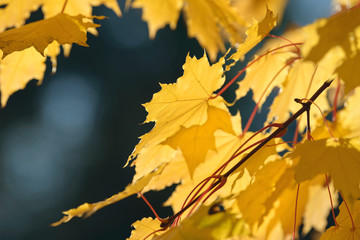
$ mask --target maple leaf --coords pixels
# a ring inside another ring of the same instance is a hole
[[[67,44],[76,43],[80,45],[87,46],[86,41],[86,30],[90,27],[97,27],[101,25],[85,22],[83,21],[88,18],[80,15],[74,17],[60,13],[54,17],[28,24],[24,26],[15,29],[11,29],[4,32],[0,33],[0,55],[3,57],[0,63],[2,71],[0,75],[2,97],[1,98],[1,105],[5,106],[10,95],[20,89],[24,89],[30,79],[38,79],[40,85],[45,71],[45,57],[40,56],[45,54],[45,49],[49,48],[46,53],[50,56],[53,63],[53,68],[56,68],[56,57],[59,52],[59,44]],[[41,55],[34,53],[35,48]]]
[[[358,75],[359,68],[355,67],[359,57],[358,57],[360,50],[358,43],[360,39],[360,8],[357,7],[338,13],[327,19],[321,19],[310,25],[304,28],[307,37],[303,47],[303,52],[306,60],[310,60],[317,63],[328,55],[334,54],[333,56],[331,64],[339,69],[335,70],[339,76],[345,83],[345,94],[349,93],[351,89],[359,85],[358,77],[353,77]]]
[[[280,178],[286,169],[288,165],[283,161],[275,161],[267,164],[260,170],[254,175],[254,180],[245,190],[240,192],[237,197],[237,203],[243,217],[250,226],[253,226],[256,222],[261,223],[261,216],[265,213],[265,208],[264,204],[267,198],[271,196],[271,192],[275,190],[274,186]]]
[[[271,11],[275,13],[274,14],[279,16],[280,20],[285,8],[287,3],[287,0],[234,0],[233,3],[234,7],[238,10],[239,14],[244,17],[244,19],[248,21],[252,21],[253,18],[258,19],[262,19],[264,16],[264,12],[265,8],[271,9]]]
[[[300,104],[292,100],[300,96],[306,98],[323,84],[324,79],[330,79],[332,72],[322,64],[317,66],[313,62],[299,60],[294,63],[289,70],[285,80],[279,85],[281,90],[277,96],[276,96],[268,114],[267,121],[271,122],[275,119],[276,121],[283,122],[299,109]],[[310,124],[314,125],[322,114],[316,109],[311,111],[310,112]],[[322,94],[316,101],[316,104],[321,107],[328,106],[328,101],[326,95]],[[301,117],[299,127],[301,132],[305,128],[307,123],[304,118]]]
[[[248,235],[250,231],[247,225],[243,220],[238,218],[236,214],[231,214],[224,212],[217,212],[213,214],[209,214],[210,207],[201,206],[193,215],[186,219],[178,226],[172,228],[163,234],[160,235],[153,238],[155,240],[163,240],[167,239],[180,240],[190,239],[199,240],[204,239],[215,240],[228,239],[232,237],[240,237]]]
[[[132,226],[135,229],[133,230],[132,230],[130,238],[126,239],[129,240],[144,240],[147,236],[149,240],[153,238],[154,235],[149,235],[160,229],[160,222],[158,219],[154,219],[150,217],[147,218],[144,218],[133,223]]]
[[[269,54],[255,62],[254,64],[247,68],[246,77],[238,83],[239,87],[236,91],[237,100],[238,99],[245,96],[250,89],[254,90],[253,91],[253,98],[255,102],[259,103],[259,107],[266,101],[266,96],[271,92],[273,87],[280,86],[285,80],[287,76],[288,72],[288,67],[282,71],[281,70],[286,64],[289,59],[296,57],[296,54],[289,52],[281,52],[279,53]],[[257,70],[261,68],[261,71]]]
[[[21,89],[25,88],[28,82],[33,79],[38,79],[40,84],[43,78],[46,67],[45,62],[46,58],[39,53],[35,48],[31,47],[19,52],[15,52],[11,54],[4,59],[0,61],[0,75],[1,97],[1,105],[5,106],[8,99],[11,94]]]
[[[205,160],[208,150],[215,149],[215,139],[214,132],[220,129],[227,132],[232,133],[232,127],[229,112],[215,107],[209,106],[207,111],[208,115],[208,119],[205,124],[201,125],[196,125],[189,128],[183,128],[175,134],[167,139],[163,144],[167,144],[175,149],[179,147],[183,154],[190,172],[192,174],[198,165]]]
[[[360,169],[360,140],[355,138],[351,139],[346,139],[342,138],[336,139],[331,138],[329,139],[324,139],[313,141],[306,141],[305,143],[297,145],[294,151],[287,157],[299,160],[298,164],[294,167],[296,179],[301,182],[312,178],[321,173],[330,173],[333,180],[335,189],[336,189],[342,192],[344,197],[352,201],[360,197],[360,188],[359,190],[360,176],[358,173],[358,169]]]
[[[188,28],[188,33],[190,37],[196,37],[202,47],[203,46],[207,51],[211,60],[215,60],[218,50],[225,51],[224,44],[221,35],[223,28],[228,36],[225,38],[233,44],[244,42],[244,27],[248,24],[240,16],[237,12],[236,9],[231,6],[229,1],[225,0],[211,0],[207,1],[193,0],[169,0],[161,1],[159,0],[150,2],[143,0],[135,0],[133,3],[133,7],[143,9],[143,20],[148,22],[150,38],[153,38],[158,30],[168,24],[174,29],[178,20],[181,8],[183,10],[186,17],[186,21]]]
[[[135,182],[131,183],[126,187],[124,191],[118,193],[102,201],[94,203],[85,203],[77,207],[63,212],[65,216],[57,222],[50,224],[53,226],[57,226],[61,224],[70,221],[74,217],[88,217],[90,216],[102,208],[117,202],[127,197],[137,193],[141,192],[146,185],[150,182],[153,177],[161,173],[165,165],[165,164],[158,168],[154,171]]]
[[[360,239],[360,202],[358,199],[356,202],[355,200],[353,207],[349,209],[353,217],[354,225],[353,227],[353,223],[351,217],[350,217],[344,202],[341,204],[339,208],[340,212],[338,216],[336,218],[336,222],[340,225],[330,227],[323,235],[322,233],[320,240],[354,239]]]
[[[86,30],[90,27],[99,27],[100,25],[83,21],[88,18],[81,15],[75,16],[71,16],[61,13],[48,19],[37,21],[15,29],[8,30],[0,34],[0,48],[3,53],[2,59],[14,51],[21,51],[32,46],[41,54],[44,55],[44,51],[48,45],[55,40],[60,44],[69,44],[76,43],[83,46],[88,46],[86,42],[87,41]],[[94,17],[96,18],[103,19],[103,17]]]
[[[14,27],[18,27],[24,24],[26,19],[29,17],[31,12],[37,10],[41,5],[44,15],[45,19],[56,15],[61,12],[64,6],[65,1],[41,0],[0,0],[0,5],[6,5],[5,8],[0,9],[0,32],[7,28]],[[116,0],[72,0],[66,2],[65,12],[70,15],[77,15],[92,16],[92,6],[98,6],[104,4],[109,8],[110,8],[119,16],[121,16],[121,12]]]
[[[162,143],[169,137],[173,135],[183,127],[188,128],[197,125],[201,125],[205,124],[208,118],[208,107],[211,106],[222,109],[226,109],[224,101],[221,97],[211,99],[213,92],[220,88],[224,84],[223,69],[224,60],[210,66],[205,54],[201,59],[192,58],[188,55],[183,66],[184,72],[183,76],[179,78],[175,84],[159,84],[162,88],[158,93],[154,94],[152,100],[144,105],[148,113],[145,123],[155,121],[155,127],[148,133],[142,136],[140,141],[132,154],[129,158],[135,157],[143,147],[147,147]]]
[[[258,20],[254,19],[253,20],[252,25],[246,29],[246,40],[238,46],[236,52],[229,57],[229,61],[230,59],[234,61],[234,63],[229,65],[226,69],[228,70],[231,66],[237,62],[237,61],[242,60],[246,53],[256,46],[259,43],[264,39],[275,26],[277,21],[277,17],[275,17],[272,11],[268,10],[267,9],[265,17],[259,22]]]
[[[329,194],[328,190],[326,186],[318,185],[313,185],[309,187],[309,199],[305,208],[304,214],[303,229],[303,234],[307,234],[312,228],[322,233],[325,229],[327,224],[327,217],[331,208],[331,206],[329,198]],[[331,183],[330,189],[332,196],[336,196],[334,189]],[[335,208],[338,204],[337,198],[333,198],[333,205]]]

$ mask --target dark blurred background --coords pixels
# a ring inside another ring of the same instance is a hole
[[[94,202],[102,200],[122,190],[131,181],[134,169],[122,167],[138,141],[138,137],[150,130],[151,126],[140,124],[145,120],[146,112],[141,104],[151,100],[152,94],[160,90],[159,83],[175,82],[182,74],[182,65],[188,52],[199,57],[204,53],[195,39],[188,39],[183,18],[179,20],[176,30],[172,31],[167,27],[159,31],[154,40],[149,40],[147,26],[141,19],[141,11],[132,9],[119,18],[110,10],[104,7],[98,7],[94,9],[94,15],[104,15],[110,17],[100,22],[99,36],[88,35],[89,48],[74,46],[69,58],[58,57],[58,72],[53,76],[48,67],[43,84],[38,87],[36,81],[31,81],[24,91],[20,91],[11,96],[6,107],[0,110],[0,239],[125,239],[130,235],[132,223],[143,217],[152,215],[145,203],[134,196],[99,211],[87,219],[75,219],[58,227],[50,227],[49,224],[60,219],[63,211],[77,206],[85,202]],[[316,18],[329,15],[331,11],[329,0],[290,0],[279,33],[290,22],[302,25],[312,22]],[[146,195],[162,217],[172,214],[170,208],[163,208],[161,204],[167,199],[173,188],[161,192],[151,192]],[[243,118],[247,119],[248,110],[243,105],[252,106],[251,93],[236,106],[242,109]],[[42,15],[40,10],[32,14],[31,19],[41,19]],[[119,1],[120,7],[124,10],[124,1]],[[225,97],[232,98],[231,90]]]

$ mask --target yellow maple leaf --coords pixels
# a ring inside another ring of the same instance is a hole
[[[282,52],[278,53],[274,52],[276,53],[271,53],[261,58],[249,67],[247,69],[246,75],[244,79],[239,82],[239,87],[236,91],[237,100],[238,99],[246,95],[250,88],[253,92],[253,98],[255,102],[259,103],[259,108],[265,102],[266,98],[270,93],[274,87],[279,86],[284,82],[287,76],[289,68],[284,68],[286,65],[289,59],[296,57],[296,54],[292,52]]]
[[[330,173],[334,184],[335,189],[339,190],[347,200],[353,201],[360,197],[360,190],[359,186],[360,182],[360,175],[357,173],[360,168],[360,140],[355,138],[351,139],[346,139],[342,138],[336,139],[331,138],[329,139],[324,139],[313,141],[307,141],[302,144],[298,144],[293,152],[288,157],[299,160],[295,167],[294,167],[296,179],[301,182],[312,178],[321,173]]]
[[[39,84],[41,84],[44,74],[46,67],[45,62],[46,58],[36,51],[34,47],[31,47],[19,52],[15,52],[7,56],[7,57],[0,61],[0,77],[1,99],[1,106],[5,106],[9,96],[20,89],[24,89],[29,81],[33,79],[39,80]]]
[[[26,19],[29,17],[31,12],[37,10],[41,5],[45,18],[53,17],[62,11],[65,1],[41,0],[0,0],[0,5],[6,5],[5,8],[0,9],[0,32],[7,28],[14,27],[18,27],[24,24]],[[121,16],[121,12],[116,0],[71,0],[66,2],[66,6],[64,12],[70,15],[77,15],[92,16],[92,6],[98,6],[104,4],[109,8],[110,8],[119,16]]]
[[[239,44],[236,48],[237,48],[236,52],[229,57],[229,59],[236,61],[235,62],[226,67],[227,70],[237,61],[242,60],[246,53],[249,51],[265,38],[269,33],[275,26],[277,21],[277,17],[275,17],[272,11],[268,10],[267,9],[265,17],[259,22],[258,20],[254,19],[253,20],[252,25],[246,29],[246,39],[243,43]]]
[[[285,7],[287,3],[287,0],[234,0],[233,6],[237,8],[238,12],[242,15],[245,20],[250,21],[254,18],[257,19],[262,19],[264,16],[264,10],[267,8],[274,12],[275,15],[279,16],[280,20],[283,14]]]
[[[89,18],[79,15],[74,17],[61,13],[48,19],[37,21],[15,29],[11,29],[4,32],[0,33],[0,48],[3,53],[3,58],[15,51],[21,51],[32,46],[41,54],[44,55],[44,51],[48,45],[55,40],[60,44],[69,44],[76,43],[83,46],[88,46],[86,42],[87,40],[86,32],[89,27],[99,27],[100,25],[83,21]]]
[[[132,226],[135,229],[131,231],[131,236],[126,240],[142,240],[148,237],[147,239],[150,240],[154,238],[152,237],[156,236],[156,234],[152,235],[149,235],[160,229],[160,222],[158,219],[154,219],[150,217],[146,218],[144,218],[133,223]]]
[[[275,161],[267,164],[260,170],[255,174],[253,182],[245,190],[240,192],[237,196],[237,203],[243,217],[250,226],[252,226],[256,223],[261,223],[261,216],[265,213],[265,208],[264,204],[266,200],[270,197],[272,193],[275,189],[274,187],[285,171],[287,167],[287,163],[284,161]]]
[[[276,121],[283,122],[286,120],[302,106],[294,101],[295,98],[309,98],[323,83],[325,79],[329,79],[332,74],[332,72],[327,68],[322,65],[318,66],[311,62],[299,60],[294,63],[291,67],[285,81],[281,85],[281,90],[275,98],[273,103],[270,108],[270,111],[268,115],[268,122]],[[328,107],[328,103],[326,94],[322,94],[316,99],[316,103],[322,110],[326,107]],[[313,106],[311,112],[310,124],[313,126],[321,116],[321,112]],[[302,118],[299,127],[301,132],[306,126],[306,118]]]
[[[175,29],[180,13],[180,11],[184,4],[184,0],[155,0],[151,1],[143,0],[135,0],[132,5],[135,8],[142,8],[143,10],[142,19],[147,22],[149,30],[149,34],[150,38],[155,38],[156,32],[160,29],[164,27],[168,24],[170,25],[171,29]]]
[[[344,203],[344,202],[341,204],[339,208],[340,212],[338,216],[337,215],[336,220],[339,225],[330,227],[323,235],[322,233],[320,240],[330,240],[351,239],[353,240],[360,239],[360,202],[358,199],[351,208],[351,205],[350,207],[350,211],[352,215],[354,223],[354,228],[352,222],[352,221]]]
[[[169,24],[171,28],[175,28],[181,9],[183,9],[188,29],[188,33],[190,37],[194,37],[199,41],[200,45],[206,49],[209,55],[211,60],[215,60],[216,56],[219,51],[226,51],[222,37],[222,29],[227,34],[226,39],[233,45],[244,41],[244,30],[247,23],[240,16],[228,0],[211,0],[207,1],[197,0],[159,0],[150,2],[145,0],[135,0],[133,3],[133,7],[143,9],[143,20],[148,22],[150,38],[153,38],[158,30],[168,24]]]
[[[208,119],[205,124],[201,125],[196,125],[189,128],[183,128],[175,134],[167,139],[163,144],[169,145],[175,149],[179,147],[181,150],[186,161],[189,170],[191,174],[192,174],[198,165],[205,160],[208,150],[215,149],[215,139],[214,132],[220,129],[227,132],[232,133],[232,127],[230,117],[230,113],[221,109],[215,107],[209,106],[207,114],[208,114]]]
[[[327,224],[327,217],[331,209],[331,205],[329,197],[329,193],[327,187],[322,185],[313,185],[309,187],[309,199],[305,208],[304,214],[303,227],[303,234],[307,234],[312,228],[322,233],[325,229]],[[336,197],[336,191],[335,193],[332,183],[329,187],[333,197],[332,199],[334,208],[339,204]],[[300,197],[303,197],[301,193]]]
[[[171,228],[163,234],[159,236],[154,237],[153,240],[163,240],[167,239],[178,240],[183,240],[187,239],[200,240],[204,239],[213,240],[231,239],[233,237],[239,237],[247,236],[250,232],[250,231],[244,220],[238,218],[236,214],[227,213],[223,211],[217,212],[209,215],[209,212],[211,207],[200,206],[198,210],[188,218],[185,219],[179,226]]]
[[[102,201],[94,203],[85,203],[77,207],[63,212],[65,216],[57,222],[50,224],[53,226],[57,226],[61,224],[70,221],[74,217],[88,217],[90,216],[102,208],[117,202],[127,197],[137,193],[141,192],[144,188],[151,180],[155,176],[161,173],[164,168],[165,164],[162,165],[154,171],[135,182],[132,183],[127,186],[124,191],[118,193]]]
[[[348,137],[346,138],[360,137],[360,122],[358,121],[353,121],[356,119],[360,119],[360,111],[353,110],[358,108],[358,105],[360,101],[360,88],[356,88],[351,96],[349,96],[346,102],[345,106],[342,110],[338,112],[337,116],[336,125],[339,125],[340,128],[343,129],[343,134],[339,136],[342,137]]]
[[[358,77],[356,78],[359,68],[355,66],[359,58],[360,46],[359,42],[360,38],[360,8],[354,8],[338,13],[326,19],[321,19],[303,29],[307,36],[303,46],[303,52],[306,60],[310,60],[317,63],[329,54],[333,54],[334,56],[331,63],[334,66],[339,68],[336,71],[339,76],[345,83],[345,94],[349,93],[353,88],[359,85]]]
[[[222,109],[226,109],[224,101],[221,97],[211,99],[212,94],[223,85],[225,79],[223,76],[223,68],[224,60],[210,66],[205,54],[202,58],[198,59],[187,56],[185,64],[183,65],[184,73],[174,84],[160,84],[162,88],[159,92],[154,94],[152,100],[144,105],[148,113],[145,123],[155,121],[155,127],[148,133],[142,136],[140,141],[129,159],[135,157],[143,147],[147,147],[161,143],[181,129],[181,127],[189,128],[195,125],[204,125],[208,118],[208,107],[211,106]]]

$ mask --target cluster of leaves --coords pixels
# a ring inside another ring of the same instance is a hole
[[[360,71],[357,65],[360,59],[360,8],[356,2],[338,1],[342,8],[336,14],[303,27],[289,30],[281,38],[269,35],[277,19],[269,9],[264,16],[255,9],[247,13],[263,17],[261,21],[251,20],[247,17],[239,19],[238,10],[226,0],[217,1],[181,0],[158,0],[154,1],[134,0],[132,7],[143,8],[143,18],[148,22],[150,37],[154,37],[158,29],[168,24],[174,29],[182,9],[186,17],[189,35],[197,38],[214,62],[218,51],[225,51],[224,40],[238,45],[235,51],[229,51],[215,63],[210,64],[206,54],[199,59],[188,55],[183,66],[184,74],[174,84],[161,84],[161,90],[144,106],[148,114],[146,123],[155,122],[154,128],[143,136],[128,160],[128,165],[135,166],[136,173],[131,184],[123,191],[103,201],[91,204],[87,203],[64,212],[65,216],[53,226],[69,221],[74,217],[90,216],[98,210],[136,193],[146,201],[143,193],[153,190],[160,190],[177,183],[176,189],[165,204],[173,208],[175,215],[163,220],[154,212],[157,218],[145,218],[132,224],[135,229],[129,239],[284,239],[296,235],[301,224],[304,235],[313,229],[323,233],[320,239],[360,239],[360,123],[356,121],[360,114],[356,106],[360,97],[359,82]],[[48,2],[44,0],[28,7],[27,12],[43,4],[45,20],[1,33],[0,45],[3,55],[1,75],[7,68],[5,60],[14,54],[39,54],[43,65],[46,56],[57,57],[59,45],[55,46],[56,54],[50,53],[50,44],[77,44],[86,45],[86,31],[97,26],[90,21],[94,18],[88,12],[81,16],[73,17],[64,13],[64,6],[58,15],[47,17]],[[252,90],[256,106],[246,125],[241,127],[241,112],[231,116],[228,108],[231,104],[227,103],[220,95],[246,70],[246,77],[237,83],[236,101]],[[273,37],[236,77],[226,82],[225,73],[251,49],[267,36]],[[255,114],[262,107],[266,98],[274,88],[280,89],[271,106],[264,127],[255,133],[249,130]],[[339,191],[344,201],[340,206],[340,213],[336,218],[333,209],[334,226],[325,231],[329,211],[338,204],[336,196]],[[289,144],[280,138],[286,134],[287,126],[295,119],[297,124],[293,139]],[[2,98],[5,103],[10,93],[25,86],[3,89],[4,76],[0,75]],[[119,7],[110,0],[90,1],[87,5],[104,3],[120,15]],[[284,7],[284,1],[273,1],[278,11]],[[4,28],[23,24],[23,20],[4,25]],[[55,29],[62,27],[70,30],[61,34]],[[65,10],[70,9],[70,4],[81,0],[70,0]],[[327,88],[330,83],[327,79],[335,79],[331,87]],[[12,0],[5,9],[11,11]],[[28,74],[27,79],[40,77]],[[310,109],[315,104],[320,110]],[[324,115],[332,119],[327,122]]]
[[[95,28],[101,26],[92,22],[93,18],[103,19],[103,17],[92,16],[92,7],[104,4],[111,9],[119,16],[121,16],[121,11],[116,0],[67,0],[63,1],[41,0],[32,1],[22,0],[1,0],[0,4],[5,7],[0,10],[0,76],[1,106],[5,106],[10,95],[19,90],[24,89],[30,80],[37,79],[41,85],[46,67],[45,63],[48,56],[51,60],[53,65],[52,70],[55,73],[57,64],[56,59],[60,52],[60,45],[62,45],[65,56],[69,55],[72,42],[87,47],[87,31],[95,34],[97,33]],[[36,10],[41,7],[45,19],[24,25],[25,21],[29,16],[31,12]]]

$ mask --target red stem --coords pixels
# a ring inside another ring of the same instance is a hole
[[[272,35],[273,34],[268,34],[269,37],[277,38],[283,40],[284,40],[292,44],[294,44],[292,41],[284,37],[280,36]],[[295,49],[296,47],[297,53],[300,57],[301,53],[300,48],[296,45],[294,45]]]
[[[266,55],[277,50],[287,47],[296,45],[300,45],[303,43],[293,43],[295,44],[290,44],[284,45],[274,49],[268,51],[264,53],[252,61],[248,64],[234,77],[214,96],[210,96],[209,99],[213,99],[219,96],[220,95],[231,86],[242,73],[249,67],[254,63]]]
[[[329,183],[327,175],[325,173],[326,183],[330,199],[331,206],[333,218],[334,222],[337,228],[339,226],[336,220],[334,209],[333,204],[331,192],[329,187]]]
[[[151,210],[155,216],[159,221],[163,223],[164,221],[165,223],[165,219],[164,219],[160,217],[159,216],[155,210],[146,198],[141,192],[138,192],[138,194],[148,206]]]
[[[294,223],[293,236],[293,240],[295,240],[296,230],[296,226],[297,212],[297,208],[299,193],[300,187],[300,183],[298,183],[297,190],[295,205],[295,216]]]
[[[267,91],[273,82],[277,77],[286,67],[290,65],[295,61],[301,58],[302,57],[296,57],[298,58],[294,58],[283,66],[275,75],[268,84],[262,93],[262,94],[259,99],[255,106],[251,115],[243,131],[243,134],[245,134],[248,130],[250,127],[252,123],[256,113],[259,106],[259,104]]]
[[[65,0],[65,1],[62,8],[61,13],[64,13],[66,5],[67,5],[68,1],[69,0]]]
[[[346,207],[352,223],[352,230],[355,230],[355,226],[353,218],[347,203],[341,192],[339,191],[340,194]]]
[[[335,122],[336,122],[337,110],[337,106],[338,100],[341,84],[340,78],[337,78],[337,86],[334,100],[333,105],[333,112],[332,121]]]

